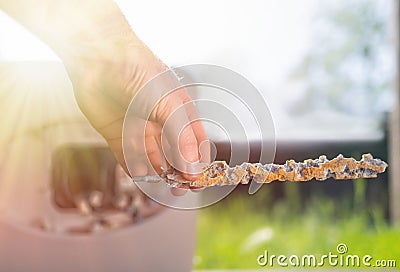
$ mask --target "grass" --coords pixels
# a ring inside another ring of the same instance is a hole
[[[198,240],[197,249],[194,260],[195,269],[244,269],[261,268],[257,263],[257,257],[266,250],[271,254],[288,256],[295,254],[301,256],[314,253],[317,257],[330,252],[337,254],[336,248],[339,243],[345,243],[348,248],[347,254],[356,254],[360,256],[367,254],[371,255],[374,259],[395,260],[400,268],[400,228],[390,226],[385,220],[379,207],[367,207],[361,197],[363,188],[356,188],[354,198],[350,199],[345,197],[340,199],[328,198],[320,195],[316,195],[301,207],[298,195],[292,190],[286,193],[290,198],[283,198],[279,201],[273,201],[268,196],[268,189],[265,185],[256,195],[250,196],[243,192],[235,192],[219,203],[201,210],[198,225]]]

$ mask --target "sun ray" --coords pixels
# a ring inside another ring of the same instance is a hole
[[[16,222],[23,222],[28,223],[37,217],[51,217],[51,212],[49,213],[50,202],[48,198],[49,192],[51,161],[53,153],[57,148],[65,144],[105,144],[105,142],[91,126],[80,111],[75,101],[71,84],[62,64],[58,62],[15,62],[15,63],[0,63],[0,104],[3,114],[0,138],[0,214]],[[88,171],[94,166],[92,162],[88,162]]]

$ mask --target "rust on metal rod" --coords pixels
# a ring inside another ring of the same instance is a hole
[[[299,163],[289,159],[284,165],[274,164],[246,163],[233,167],[229,167],[225,161],[215,161],[203,169],[197,180],[193,181],[184,180],[175,170],[171,169],[165,172],[161,175],[164,180],[173,187],[183,187],[187,186],[194,187],[222,186],[226,185],[247,184],[252,181],[259,183],[270,183],[274,181],[281,181],[302,182],[314,179],[321,181],[331,178],[338,180],[364,178],[376,178],[378,174],[383,173],[388,165],[384,161],[375,158],[370,154],[363,154],[360,162],[353,158],[345,158],[341,154],[329,161],[325,155],[313,160],[309,159]]]

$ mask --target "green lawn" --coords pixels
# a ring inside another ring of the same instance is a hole
[[[380,207],[369,207],[356,194],[360,194],[360,190],[356,190],[355,197],[355,201],[348,198],[334,199],[316,195],[308,201],[305,207],[301,208],[296,194],[289,194],[290,200],[281,200],[273,203],[268,196],[268,187],[264,186],[256,195],[251,196],[243,192],[235,192],[226,199],[213,206],[201,209],[198,224],[198,236],[197,249],[194,259],[195,269],[206,269],[261,268],[257,263],[257,257],[266,250],[271,254],[289,256],[296,253],[300,257],[306,254],[313,254],[317,256],[330,253],[338,254],[336,248],[339,243],[347,244],[348,251],[343,256],[347,254],[356,254],[361,257],[367,254],[372,255],[374,261],[378,259],[387,260],[396,260],[396,267],[400,268],[400,228],[391,227],[384,221]],[[275,268],[280,267],[275,264]]]

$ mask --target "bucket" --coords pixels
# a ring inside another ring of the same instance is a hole
[[[70,231],[86,225],[93,217],[82,215],[76,207],[67,205],[63,200],[63,195],[67,190],[54,190],[54,183],[71,176],[69,169],[77,169],[80,164],[64,154],[90,155],[98,161],[97,173],[102,172],[105,179],[118,179],[118,173],[109,154],[104,140],[91,126],[79,110],[74,99],[71,85],[62,64],[57,62],[0,63],[0,94],[2,98],[0,102],[3,113],[0,141],[0,271],[56,271],[60,272],[81,271],[191,271],[195,245],[196,225],[196,212],[168,208],[152,202],[150,212],[136,221],[130,222],[122,227],[95,229],[87,231]],[[78,171],[79,175],[74,177],[82,177],[82,182],[95,176],[93,171]],[[71,168],[63,168],[67,174],[57,175],[60,164],[73,161]]]

